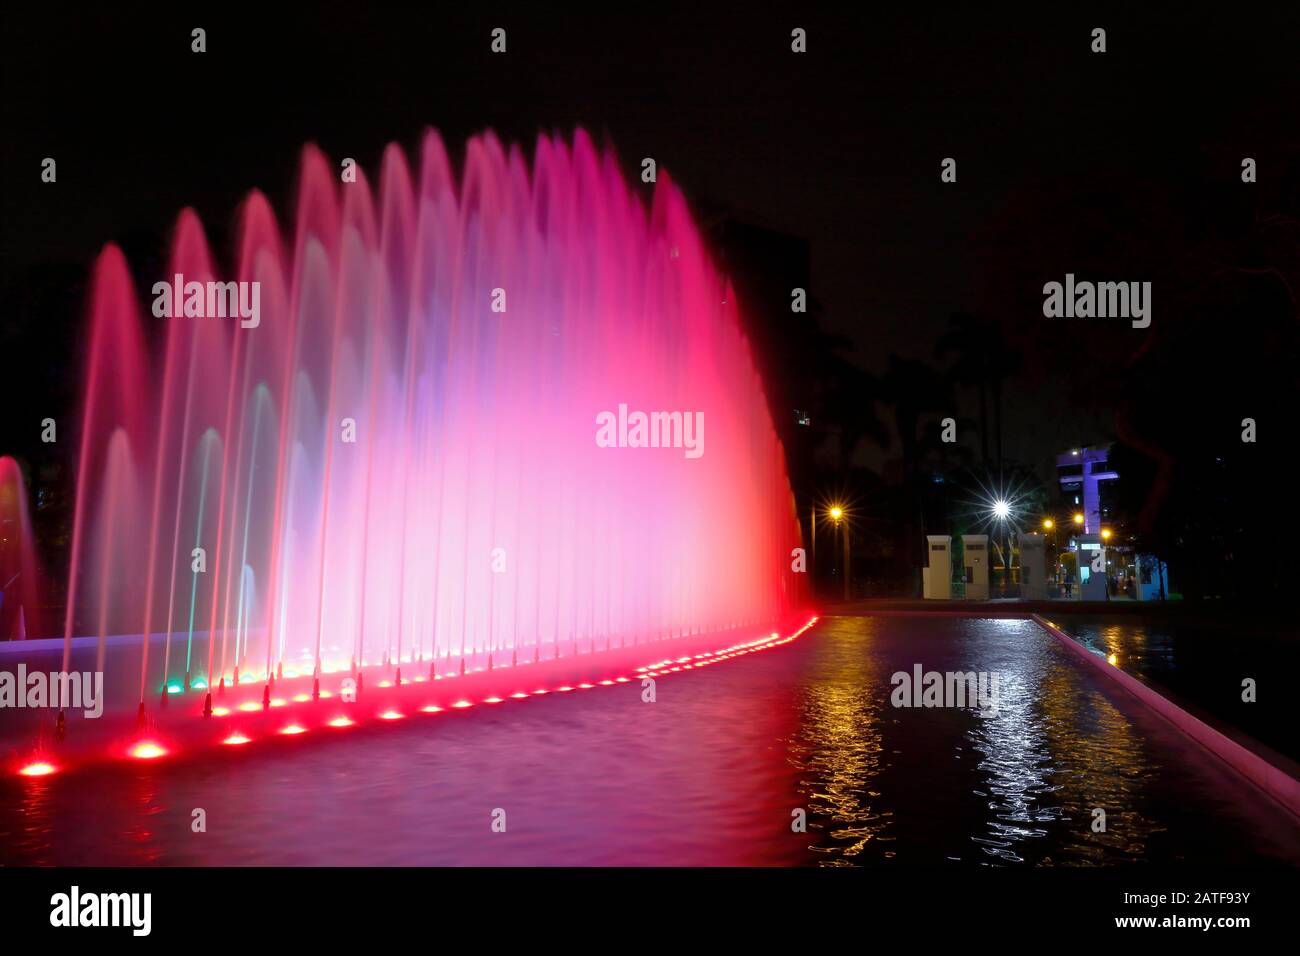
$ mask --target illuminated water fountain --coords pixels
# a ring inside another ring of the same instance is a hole
[[[0,457],[0,640],[23,640],[31,631],[40,632],[37,616],[40,597],[40,572],[35,550],[26,487],[21,469],[13,457]]]
[[[354,182],[312,145],[303,152],[294,221],[283,231],[262,193],[252,192],[240,208],[229,270],[220,268],[193,211],[180,213],[165,270],[147,296],[137,296],[121,250],[109,244],[95,263],[63,662],[89,637],[99,666],[129,660],[131,708],[142,716],[180,693],[210,714],[228,693],[251,683],[268,710],[275,681],[309,680],[299,694],[320,697],[322,674],[357,674],[366,686],[434,679],[605,653],[787,620],[803,606],[802,576],[790,570],[799,535],[783,459],[728,284],[712,266],[680,193],[662,173],[648,208],[582,131],[571,144],[542,136],[531,161],[490,134],[469,140],[458,181],[437,133],[426,133],[416,172],[396,145],[386,149],[376,189],[357,170]]]

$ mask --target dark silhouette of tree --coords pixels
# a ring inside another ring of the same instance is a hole
[[[990,443],[989,408],[993,410],[993,447],[999,467],[1003,460],[1002,397],[1004,381],[1019,369],[1019,357],[1006,340],[1000,325],[984,316],[962,312],[950,317],[949,326],[935,347],[934,354],[937,359],[956,356],[945,374],[953,384],[976,388],[979,408],[981,458],[986,465],[990,463]]]
[[[950,383],[944,375],[923,361],[891,355],[882,382],[883,392],[891,406],[900,445],[904,510],[901,520],[902,552],[909,570],[921,567],[921,538],[924,525],[923,501],[919,471],[925,440],[921,426],[925,416],[949,414],[953,406]]]

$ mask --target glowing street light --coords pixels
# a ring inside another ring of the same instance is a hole
[[[1112,531],[1109,529],[1103,529],[1101,532],[1101,536],[1104,541],[1108,541],[1112,535]]]
[[[1073,523],[1077,526],[1083,525],[1084,521],[1084,517],[1082,513],[1076,513],[1073,517]]]
[[[840,521],[843,516],[843,510],[840,506],[836,505],[829,508],[829,514],[831,518],[837,522]]]
[[[999,546],[995,536],[995,547],[1000,551],[1002,558],[1002,583],[1004,590],[1010,578],[1010,549],[1009,542],[1006,538],[1007,528],[1006,523],[1012,512],[1011,504],[1005,499],[1000,497],[992,501],[991,510],[992,516],[1002,525],[1003,539]]]
[[[1043,520],[1042,527],[1046,530],[1050,530],[1054,528],[1054,523],[1052,519],[1048,518]]]

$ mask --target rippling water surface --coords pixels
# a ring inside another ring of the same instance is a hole
[[[0,784],[0,862],[80,864],[488,864],[1087,865],[1137,861],[1217,863],[1300,862],[1300,838],[1293,822],[1161,721],[1081,672],[1042,630],[1028,622],[911,617],[827,618],[794,645],[659,679],[655,703],[642,703],[639,685],[623,685],[443,714],[258,752],[256,748],[204,762],[122,767]],[[925,670],[999,673],[997,714],[968,709],[894,708],[890,675],[918,664]],[[191,832],[193,809],[206,810],[207,833]],[[1106,811],[1106,832],[1093,832],[1094,807]],[[497,810],[505,813],[506,833],[491,830]],[[791,829],[806,814],[807,833]]]

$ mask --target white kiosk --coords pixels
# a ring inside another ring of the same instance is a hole
[[[1091,601],[1108,601],[1106,552],[1101,536],[1097,534],[1083,534],[1078,536],[1078,568],[1080,587],[1080,599]]]
[[[1153,554],[1137,554],[1136,559],[1137,571],[1136,598],[1140,601],[1165,600],[1168,592],[1167,565]]]
[[[951,598],[952,571],[951,558],[951,535],[927,535],[928,565],[922,569],[923,581],[923,598],[928,599],[947,600]]]
[[[963,555],[965,587],[965,595],[968,600],[987,600],[989,596],[989,572],[988,535],[965,534],[963,538]]]
[[[1045,558],[1045,538],[1039,534],[1030,533],[1019,537],[1021,587],[1020,592],[1022,598],[1028,600],[1047,600],[1047,578]]]

